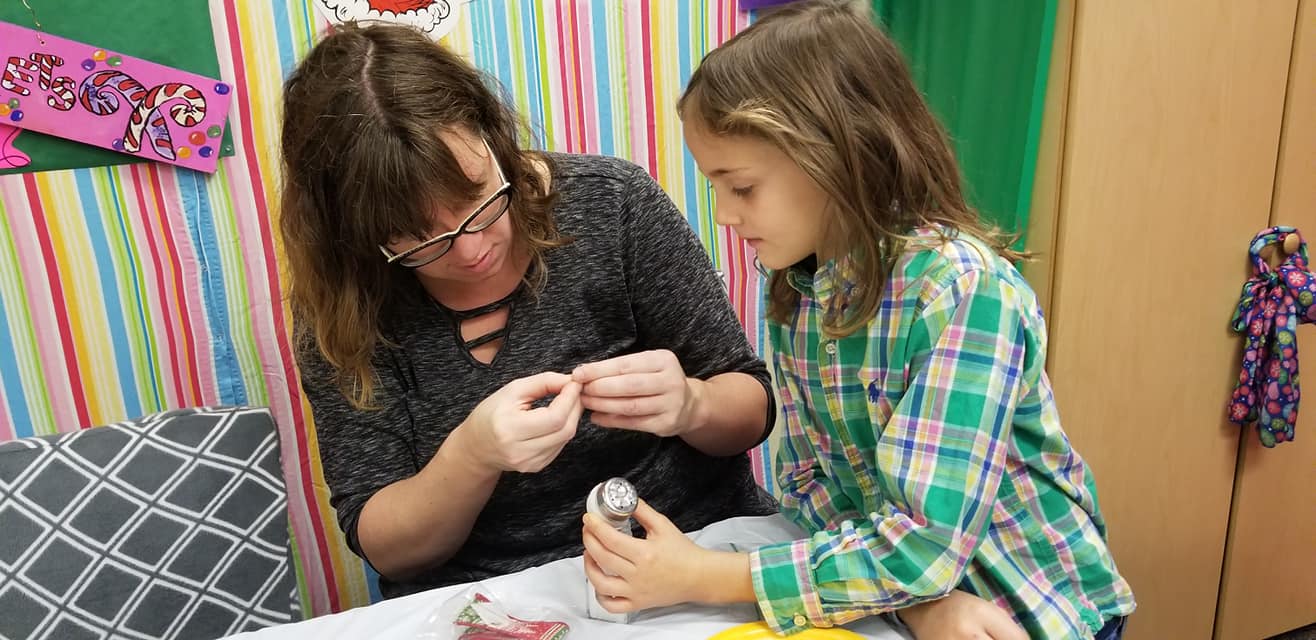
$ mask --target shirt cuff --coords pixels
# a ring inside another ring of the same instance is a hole
[[[767,624],[779,634],[786,635],[799,632],[811,627],[832,627],[830,617],[825,614],[811,574],[811,556],[809,539],[792,542],[762,547],[750,554],[751,574],[758,605]]]

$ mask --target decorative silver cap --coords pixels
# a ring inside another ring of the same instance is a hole
[[[603,511],[618,519],[628,518],[633,514],[638,504],[638,496],[635,488],[626,478],[616,477],[608,480],[602,486],[598,499]]]

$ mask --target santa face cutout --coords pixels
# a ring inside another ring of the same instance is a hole
[[[434,40],[438,40],[451,31],[458,22],[460,6],[469,0],[313,0],[313,4],[331,23],[338,24],[354,21],[362,23],[385,22],[409,25],[418,29]]]

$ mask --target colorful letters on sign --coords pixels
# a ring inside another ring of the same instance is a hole
[[[6,23],[0,21],[0,124],[49,134],[150,159],[207,172],[215,171],[225,122],[231,102],[231,86],[220,81]],[[7,135],[0,127],[0,140]],[[25,158],[14,158],[26,165]]]

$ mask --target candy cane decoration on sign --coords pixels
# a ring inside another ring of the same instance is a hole
[[[118,111],[121,105],[116,91],[135,107],[146,96],[146,89],[138,81],[119,71],[107,70],[94,73],[83,80],[79,92],[79,102],[87,111],[100,116],[110,115]],[[123,150],[135,153],[140,147],[140,134],[133,139],[130,132],[126,132],[121,143]]]
[[[100,71],[89,76],[83,80],[79,93],[81,105],[89,112],[103,116],[116,112],[120,106],[119,98],[111,89],[116,90],[135,106],[146,94],[145,88],[133,78],[119,71]]]
[[[175,152],[167,124],[164,117],[159,111],[166,103],[177,100],[183,101],[168,108],[169,117],[180,126],[189,127],[195,126],[205,118],[206,104],[204,97],[199,91],[190,85],[182,83],[168,83],[151,89],[143,100],[138,104],[129,121],[129,130],[139,141],[142,128],[149,122],[149,127],[146,131],[157,154],[170,160],[176,160]],[[126,150],[129,136],[125,134],[124,145]]]
[[[83,107],[97,115],[108,115],[118,111],[120,104],[116,91],[132,104],[133,110],[121,142],[123,150],[130,153],[137,153],[141,150],[143,134],[149,137],[153,148],[157,154],[169,160],[176,160],[176,154],[165,118],[159,111],[168,102],[178,100],[183,101],[168,108],[168,116],[180,126],[193,127],[204,119],[206,111],[205,97],[192,86],[181,83],[169,83],[147,90],[137,81],[124,73],[116,71],[103,71],[93,74],[83,81],[80,92],[80,101]]]

